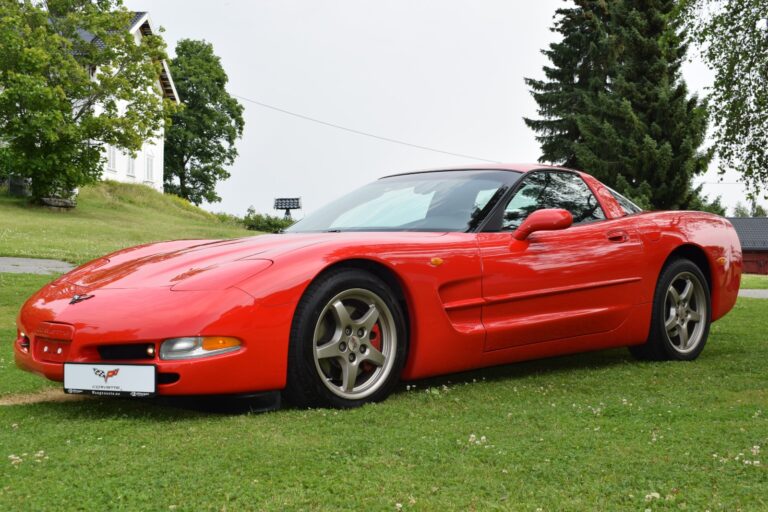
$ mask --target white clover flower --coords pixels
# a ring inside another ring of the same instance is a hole
[[[656,492],[651,492],[645,496],[645,500],[647,501],[651,501],[655,499],[660,499],[661,497],[660,493]]]

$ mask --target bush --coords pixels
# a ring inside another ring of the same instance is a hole
[[[213,214],[222,224],[226,224],[241,227],[245,227],[244,220],[238,216],[231,214],[222,212],[218,212]]]
[[[249,207],[246,215],[243,220],[246,228],[250,230],[272,233],[278,233],[294,224],[293,219],[287,219],[280,217],[257,213],[253,207]]]

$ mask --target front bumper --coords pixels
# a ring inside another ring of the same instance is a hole
[[[219,292],[173,292],[166,288],[149,290],[99,290],[92,292],[95,298],[73,305],[69,304],[68,296],[60,297],[46,287],[26,302],[17,320],[18,336],[14,343],[15,360],[18,367],[56,381],[63,381],[65,362],[104,364],[151,364],[157,368],[157,395],[192,395],[237,394],[276,390],[285,386],[289,329],[292,310],[287,304],[279,307],[267,307],[256,304],[253,298],[240,290],[232,289]],[[184,336],[232,336],[242,340],[241,349],[232,352],[189,360],[161,360],[158,355],[160,344],[166,339]],[[153,353],[139,358],[105,358],[103,347],[134,346],[154,346]]]

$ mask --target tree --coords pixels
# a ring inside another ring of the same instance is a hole
[[[546,81],[528,80],[539,106],[538,113],[543,119],[525,121],[537,133],[542,146],[542,161],[584,169],[614,188],[648,207],[660,209],[684,208],[707,203],[692,186],[692,178],[706,170],[712,154],[700,150],[707,128],[707,107],[694,96],[690,96],[679,72],[688,47],[683,42],[674,0],[578,1],[576,9],[559,9],[555,29],[563,38],[544,52],[553,64],[545,69]]]
[[[199,205],[203,201],[214,202],[221,201],[215,190],[217,182],[229,178],[230,174],[225,168],[233,163],[238,153],[234,143],[242,136],[244,125],[242,105],[225,90],[228,78],[211,44],[203,41],[185,39],[180,41],[176,48],[176,56],[171,62],[171,71],[175,78],[179,95],[183,99],[185,107],[174,115],[170,129],[166,132],[165,153],[165,190]]]
[[[746,217],[766,217],[766,210],[760,205],[756,201],[752,200],[749,207],[745,206],[742,202],[738,202],[734,208],[733,216],[745,218]]]
[[[576,7],[557,9],[555,25],[551,30],[560,34],[563,38],[541,51],[553,65],[544,67],[545,80],[527,78],[525,83],[531,87],[533,97],[539,105],[538,112],[544,119],[524,119],[525,123],[536,132],[542,151],[541,162],[553,162],[570,167],[579,167],[576,147],[583,142],[579,122],[580,114],[589,110],[588,103],[607,87],[608,78],[615,54],[606,25],[609,15],[607,6],[599,0],[576,0]]]
[[[14,175],[30,179],[33,199],[63,194],[68,195],[79,186],[98,180],[102,171],[104,143],[131,152],[141,148],[143,141],[156,135],[173,108],[173,104],[157,94],[155,88],[165,54],[163,40],[155,36],[145,36],[137,43],[128,30],[132,17],[119,0],[0,0],[0,138],[6,141]]]
[[[731,169],[738,170],[752,197],[759,195],[768,182],[768,0],[683,0],[683,13],[691,40],[698,44],[704,60],[714,72],[714,81],[709,99],[714,128],[715,147],[721,172]]]
[[[748,208],[741,202],[737,202],[736,206],[734,207],[733,216],[736,217],[742,218],[751,217],[750,212]]]

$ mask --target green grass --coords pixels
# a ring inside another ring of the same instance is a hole
[[[15,319],[23,302],[35,291],[52,280],[55,276],[46,276],[23,274],[6,274],[0,273],[0,397],[11,394],[37,391],[54,385],[35,375],[19,371],[15,367],[11,342],[15,339],[16,334]]]
[[[144,186],[105,181],[83,188],[78,198],[78,206],[74,210],[61,212],[31,205],[25,200],[10,197],[4,193],[0,194],[0,256],[22,256],[60,259],[75,263],[81,263],[121,248],[153,241],[188,238],[222,238],[248,236],[254,234],[235,224],[221,221],[219,217],[191,205],[187,202],[174,196],[164,195]]]
[[[768,289],[768,275],[747,274],[742,274],[741,287],[743,289]]]
[[[641,363],[631,360],[624,349],[513,365],[415,383],[415,390],[404,386],[386,402],[348,411],[286,409],[266,414],[210,415],[157,402],[97,399],[80,402],[0,406],[0,510],[396,510],[399,503],[403,510],[767,510],[768,502],[768,301],[741,298],[732,313],[713,325],[708,346],[695,363]],[[22,300],[47,280],[40,276],[4,275],[0,291],[0,323],[2,330],[0,385],[2,391],[27,391],[49,385],[11,367],[8,328]],[[11,455],[23,460],[14,465]]]

